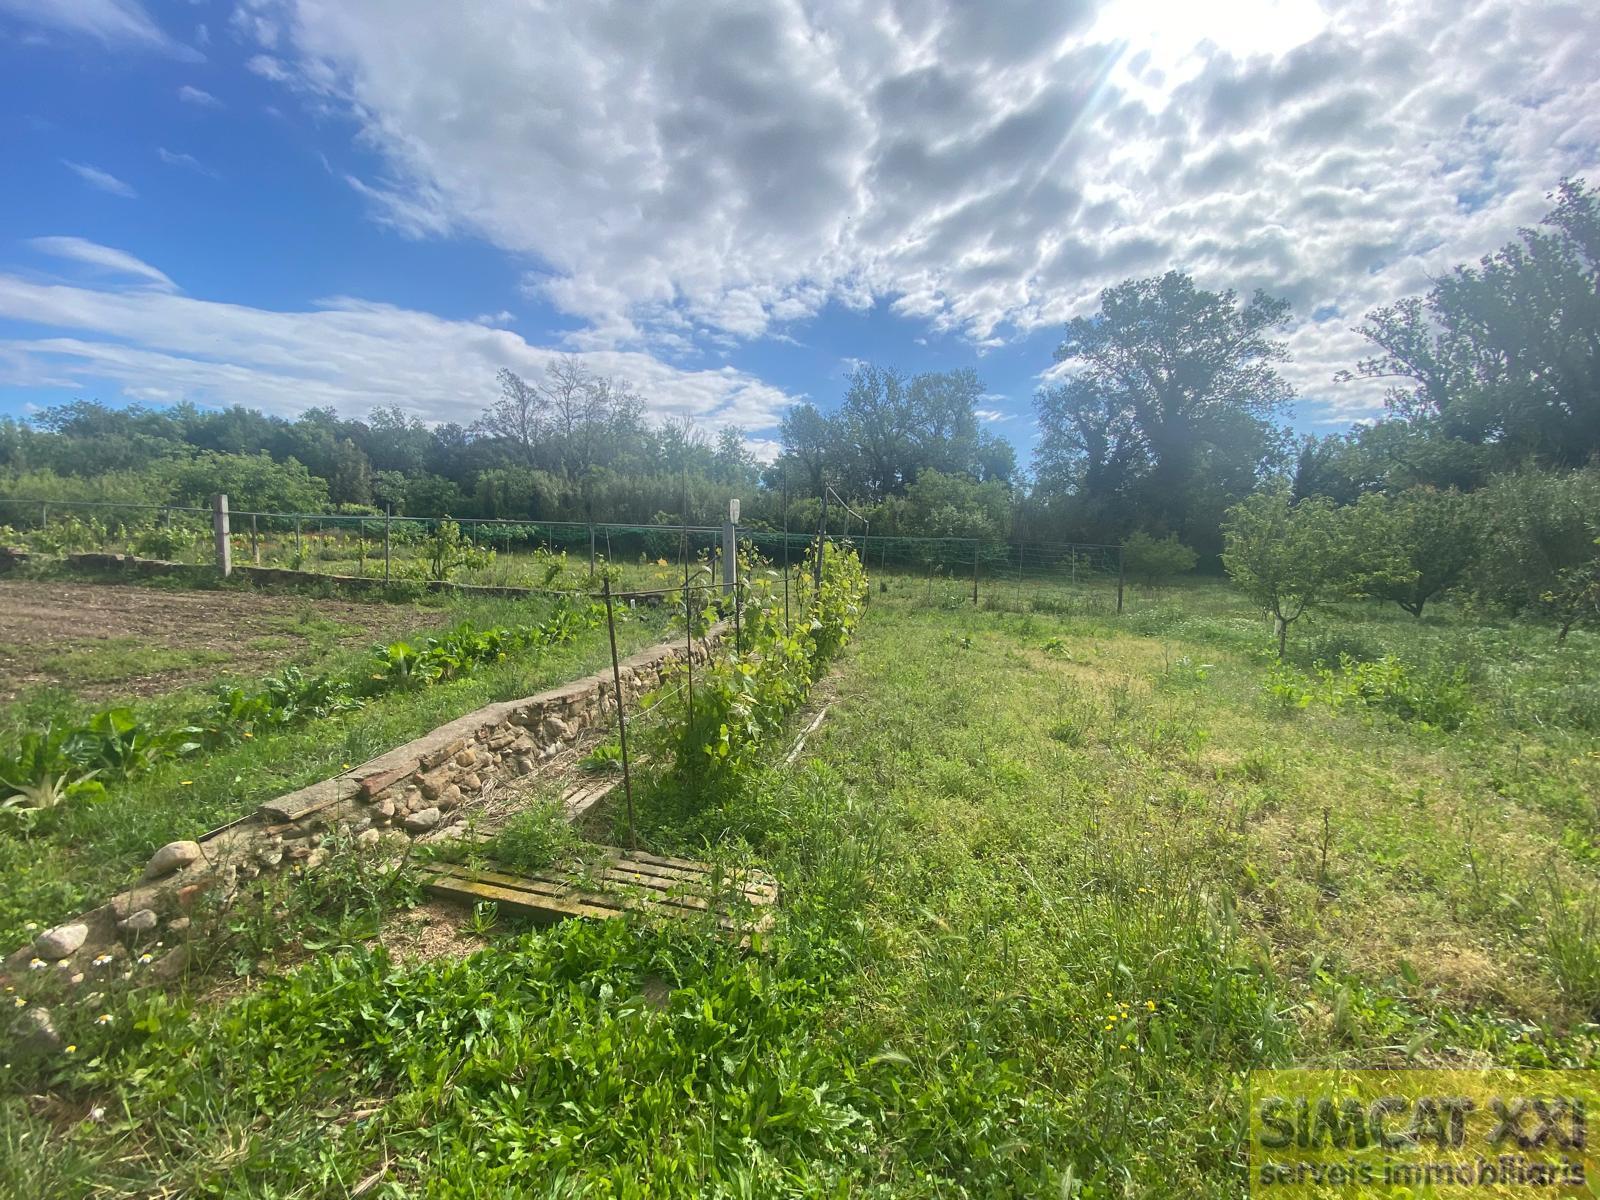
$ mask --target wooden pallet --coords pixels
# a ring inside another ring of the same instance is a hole
[[[421,882],[428,893],[465,903],[494,902],[504,910],[547,923],[569,918],[610,919],[632,913],[708,923],[713,919],[719,931],[749,946],[751,934],[766,931],[774,922],[778,884],[768,873],[747,869],[727,873],[705,863],[607,847],[598,857],[571,869],[554,868],[523,875],[494,862],[478,868],[463,864],[435,864]]]

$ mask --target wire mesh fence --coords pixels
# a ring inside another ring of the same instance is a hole
[[[283,568],[327,576],[407,581],[447,581],[479,586],[574,590],[610,581],[616,593],[677,592],[687,570],[700,579],[722,580],[725,528],[716,526],[251,511],[234,509],[228,515],[230,552],[234,564]],[[858,515],[839,503],[825,537],[856,548],[880,592],[947,606],[963,602],[990,607],[1120,609],[1123,589],[1119,546],[871,534]],[[217,562],[213,509],[124,503],[0,498],[0,540],[46,556],[99,550],[201,566]],[[795,569],[820,532],[739,527],[735,534],[793,589]]]

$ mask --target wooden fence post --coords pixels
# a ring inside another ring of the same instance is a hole
[[[217,567],[222,577],[230,577],[232,568],[228,498],[226,494],[218,494],[213,497],[213,527]]]

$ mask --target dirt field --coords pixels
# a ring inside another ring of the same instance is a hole
[[[398,635],[419,622],[412,607],[222,591],[171,591],[137,586],[22,580],[0,582],[0,703],[41,685],[60,685],[87,699],[158,694],[232,674],[257,675],[289,662],[306,662],[340,645],[356,645]]]

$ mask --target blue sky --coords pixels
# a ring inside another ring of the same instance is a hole
[[[353,416],[395,402],[428,420],[470,421],[492,397],[500,365],[531,376],[566,351],[634,384],[660,417],[688,413],[709,430],[736,423],[767,453],[781,409],[798,398],[836,404],[851,361],[870,360],[912,372],[974,366],[986,383],[992,428],[1031,448],[1030,402],[1066,319],[1093,309],[1097,291],[1127,276],[1181,266],[1209,287],[1264,288],[1292,299],[1298,319],[1289,334],[1298,428],[1334,430],[1379,410],[1374,389],[1329,382],[1363,351],[1350,326],[1373,305],[1425,289],[1429,275],[1490,250],[1539,214],[1559,177],[1594,172],[1600,138],[1600,18],[1581,4],[1247,0],[1211,7],[1189,3],[794,3],[541,6],[485,0],[460,8],[417,0],[0,1],[0,412],[19,413],[81,395],[119,402],[244,403],[287,414],[328,403]]]

